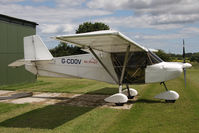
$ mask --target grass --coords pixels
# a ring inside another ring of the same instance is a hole
[[[24,104],[18,105],[12,104],[0,103],[0,133],[44,133],[48,132],[53,133],[63,133],[61,132],[73,133],[77,132],[82,133],[92,133],[94,132],[99,133],[103,132],[112,133],[161,133],[175,132],[176,133],[199,133],[199,103],[198,105],[199,97],[199,64],[194,64],[193,68],[187,71],[187,86],[185,89],[183,75],[179,78],[174,80],[168,81],[167,85],[169,89],[177,91],[180,95],[179,100],[174,104],[169,104],[159,100],[153,99],[153,96],[165,90],[164,88],[158,84],[134,85],[132,87],[138,90],[139,94],[138,99],[130,110],[119,110],[106,108],[92,107],[78,107],[62,105],[47,105],[49,106],[30,104]],[[83,79],[71,79],[57,78],[39,77],[36,83],[12,85],[10,86],[0,86],[0,90],[38,91],[51,92],[87,93],[96,94],[112,94],[118,91],[117,86],[95,81]]]
[[[93,91],[98,90],[98,91],[104,87],[109,88],[107,87],[114,88],[117,86],[101,82],[94,81],[92,80],[82,79],[60,78],[42,77],[38,77],[38,79],[35,83],[17,84],[16,85],[0,86],[1,91],[2,90],[13,90],[28,91],[32,91],[51,92],[58,92],[77,93],[87,93]],[[110,94],[112,94],[112,91],[108,93],[109,95]],[[100,93],[106,93],[108,92],[103,92],[103,91]],[[99,93],[101,92],[97,92]]]

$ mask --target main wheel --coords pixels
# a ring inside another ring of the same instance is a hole
[[[166,103],[175,103],[176,100],[165,100]]]
[[[115,103],[117,107],[118,106],[123,106],[125,104],[123,103]]]

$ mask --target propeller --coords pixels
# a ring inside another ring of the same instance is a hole
[[[185,43],[183,38],[183,63],[186,63],[185,54]],[[184,76],[185,87],[186,89],[186,68],[183,68]]]

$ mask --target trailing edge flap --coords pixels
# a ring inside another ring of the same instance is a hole
[[[8,65],[10,67],[19,67],[23,65],[25,65],[25,63],[24,59],[21,59],[17,60],[13,62]]]

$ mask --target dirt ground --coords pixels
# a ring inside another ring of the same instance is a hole
[[[43,104],[47,105],[54,104],[60,104],[76,106],[85,106],[98,107],[105,108],[124,109],[129,109],[133,106],[133,102],[137,99],[135,97],[133,100],[129,100],[128,103],[127,103],[122,106],[115,106],[115,104],[113,103],[108,103],[104,101],[105,98],[109,96],[110,95],[101,95],[81,94],[63,93],[54,93],[38,92],[30,93],[14,91],[6,91],[0,90],[0,102],[10,103],[19,104],[29,103],[34,104]]]

